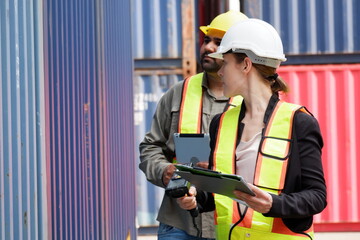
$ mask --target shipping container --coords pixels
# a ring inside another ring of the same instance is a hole
[[[44,7],[45,45],[45,73],[47,158],[48,196],[50,235],[52,239],[124,239],[128,236],[136,238],[135,223],[135,190],[134,167],[133,132],[129,126],[133,126],[133,114],[132,74],[133,70],[131,36],[131,27],[129,23],[130,15],[130,2],[86,1],[45,1]]]
[[[130,1],[112,1],[96,0],[86,1],[20,0],[16,1],[6,0],[0,2],[0,186],[0,239],[137,239],[134,166],[133,95],[133,63],[130,19],[131,15]]]
[[[157,225],[156,219],[158,210],[160,206],[164,193],[164,189],[156,186],[147,181],[144,173],[138,169],[139,159],[139,151],[138,146],[143,139],[145,134],[150,128],[151,122],[158,102],[162,95],[173,85],[182,79],[182,75],[135,75],[134,80],[134,115],[135,123],[134,121],[135,129],[135,150],[137,174],[136,173],[137,179],[136,189],[137,195],[137,210],[138,224],[141,226],[152,226]]]
[[[324,142],[322,158],[328,194],[328,206],[323,212],[315,217],[315,231],[360,231],[360,208],[357,206],[360,201],[360,169],[358,161],[360,157],[360,143],[356,138],[360,133],[360,128],[356,123],[360,122],[360,96],[357,94],[360,90],[360,64],[345,64],[341,65],[321,65],[299,66],[281,66],[278,72],[290,86],[290,93],[283,97],[288,101],[306,106],[309,111],[318,119]]]
[[[139,151],[138,146],[143,139],[145,134],[150,128],[151,121],[156,108],[157,103],[161,96],[173,85],[177,82],[183,79],[185,75],[193,74],[196,69],[195,49],[194,10],[194,1],[184,0],[180,1],[174,0],[160,0],[152,1],[136,0],[132,2],[133,16],[132,23],[134,43],[133,48],[135,62],[134,91],[134,107],[135,155],[137,204],[137,221],[140,226],[152,226],[157,225],[156,218],[159,207],[165,190],[147,182],[145,175],[138,167],[139,161]]]
[[[249,17],[258,18],[270,23],[276,28],[282,38],[285,52],[288,58],[287,65],[300,64],[353,63],[360,62],[360,14],[360,2],[356,0],[276,0],[272,1],[264,0],[241,0],[241,10]]]
[[[44,125],[44,92],[43,77],[44,73],[42,51],[42,1],[4,0],[0,3],[0,239],[46,239],[47,233],[46,177]]]

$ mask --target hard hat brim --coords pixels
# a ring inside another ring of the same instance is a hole
[[[269,58],[260,56],[258,56],[251,51],[252,50],[238,49],[233,49],[233,53],[243,53],[247,55],[251,60],[254,64],[255,63],[271,67],[276,68],[278,68],[282,62],[286,61],[286,58],[278,59]],[[229,51],[231,49],[219,49],[218,52],[212,53],[208,55],[210,57],[223,60],[223,54]]]
[[[208,34],[207,33],[210,27],[206,26],[200,26],[199,28],[204,34]]]
[[[214,52],[216,53],[212,53],[207,56],[218,59],[222,59],[223,61],[223,53],[219,52]]]
[[[202,26],[200,27],[199,27],[202,32],[206,35],[214,35],[214,36],[222,38],[224,35],[225,33],[226,32],[220,29],[214,28],[207,26]]]

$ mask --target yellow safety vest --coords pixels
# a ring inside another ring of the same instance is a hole
[[[179,133],[202,133],[201,125],[202,121],[202,104],[203,90],[202,86],[203,72],[198,74],[184,80],[180,110],[178,130]],[[241,104],[243,98],[241,96],[237,96],[229,99],[229,106],[227,110],[232,108]]]
[[[309,113],[301,106],[279,101],[276,106],[266,127],[265,132],[260,145],[255,171],[254,184],[264,190],[273,194],[280,194],[283,189],[287,169],[292,131],[293,118],[296,111],[300,110]],[[260,240],[264,239],[269,240],[300,240],[309,239],[307,235],[292,232],[289,228],[286,227],[281,218],[266,217],[262,214],[249,208],[242,221],[233,227],[240,219],[237,203],[231,199],[223,195],[215,194],[215,202],[216,206],[215,219],[217,227],[217,239],[229,239],[229,234],[232,226],[231,239],[241,240],[250,239]],[[215,149],[213,154],[214,166],[214,170],[224,173],[235,174],[235,154],[237,139],[239,115],[241,110],[241,105],[222,114],[220,120]],[[306,233],[313,237],[313,225]],[[237,126],[235,130],[233,126]]]

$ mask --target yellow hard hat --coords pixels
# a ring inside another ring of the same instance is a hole
[[[211,25],[205,26],[200,26],[200,30],[206,34],[207,36],[211,31],[219,32],[223,34],[234,24],[242,20],[248,19],[248,17],[244,14],[238,11],[231,10],[229,11],[221,14],[214,18],[210,24]]]

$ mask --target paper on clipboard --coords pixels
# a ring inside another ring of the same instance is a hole
[[[237,190],[244,192],[253,196],[255,195],[248,186],[245,180],[241,176],[228,174],[224,174],[204,169],[199,168],[180,165],[176,165],[177,170],[176,173],[186,180],[192,184],[198,189],[205,191],[219,194],[227,196],[231,198],[236,198],[232,191]]]

